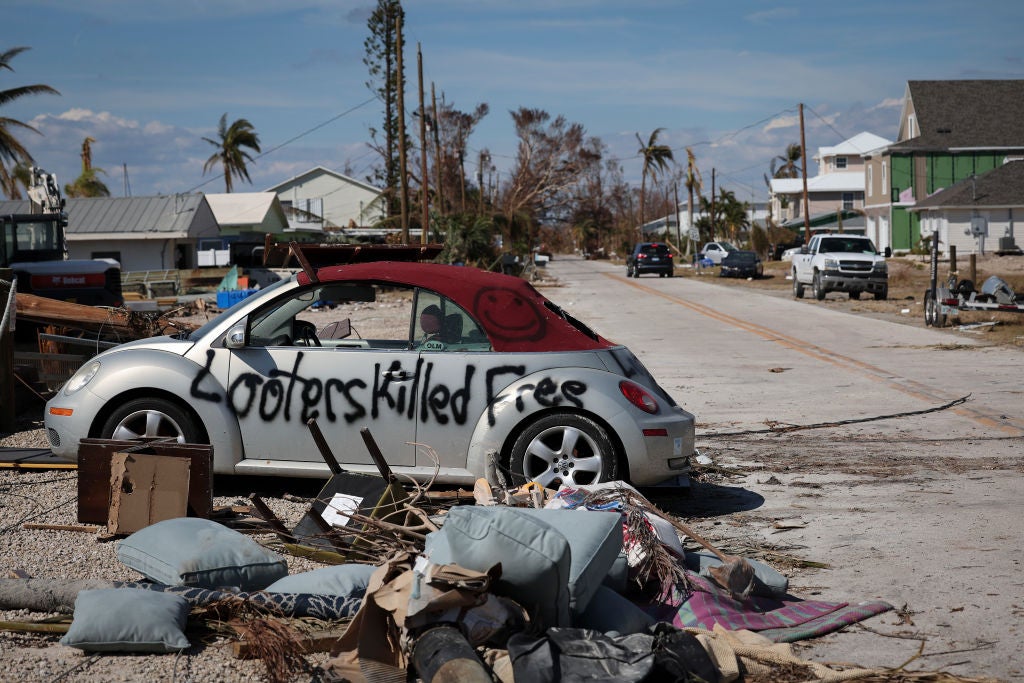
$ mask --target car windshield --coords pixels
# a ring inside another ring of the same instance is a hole
[[[230,308],[212,318],[200,327],[191,332],[182,334],[180,338],[190,341],[197,341],[206,335],[208,331],[218,324],[222,317],[230,313],[236,307],[240,306],[244,303],[248,303],[246,299],[241,299]],[[279,280],[269,285],[261,290],[260,294],[277,289],[287,282],[291,281],[294,276]]]
[[[878,253],[872,241],[867,239],[856,239],[837,237],[822,238],[820,252],[827,253],[861,253],[874,255]]]
[[[652,256],[662,256],[668,253],[668,248],[663,244],[650,244],[648,245],[643,245],[639,250],[639,252]]]
[[[756,261],[757,257],[756,253],[747,251],[736,251],[730,253],[726,258],[731,262],[752,262]]]

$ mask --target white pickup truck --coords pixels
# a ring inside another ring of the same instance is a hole
[[[830,291],[848,292],[850,299],[859,299],[861,292],[871,292],[876,300],[886,300],[888,292],[887,269],[886,258],[892,254],[888,247],[884,255],[878,252],[873,242],[866,236],[851,234],[820,234],[812,237],[811,242],[792,257],[793,294],[797,298],[803,297],[805,287],[810,286],[816,300],[823,300]]]

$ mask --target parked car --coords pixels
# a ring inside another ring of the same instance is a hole
[[[654,242],[641,242],[636,244],[626,260],[627,270],[627,277],[637,278],[644,273],[656,273],[661,277],[672,277],[674,270],[673,255],[666,244]]]
[[[721,264],[720,277],[759,278],[763,276],[763,262],[756,252],[751,251],[737,250],[728,253],[722,260]]]
[[[395,472],[423,480],[436,480],[464,484],[505,472],[549,486],[623,479],[647,486],[687,472],[694,445],[694,416],[676,404],[629,349],[600,336],[547,299],[523,279],[466,267],[404,262],[368,262],[297,273],[242,299],[195,331],[129,342],[102,353],[83,365],[47,404],[44,420],[53,453],[76,457],[80,438],[156,438],[212,445],[214,473],[328,478],[331,474],[308,430],[314,419],[344,469],[359,472],[377,472],[359,432],[367,427]],[[313,308],[322,300],[337,306]]]
[[[720,265],[722,260],[726,254],[733,251],[737,251],[737,247],[728,242],[722,241],[708,242],[703,246],[699,254],[701,259],[710,259],[714,265]]]

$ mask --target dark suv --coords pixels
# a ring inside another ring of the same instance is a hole
[[[627,277],[637,278],[643,273],[657,273],[662,277],[673,277],[673,256],[667,245],[663,243],[651,242],[641,242],[636,244],[626,261],[627,269]]]

